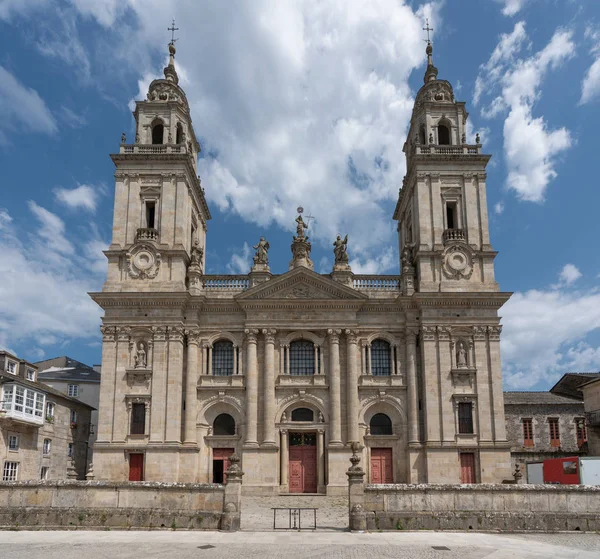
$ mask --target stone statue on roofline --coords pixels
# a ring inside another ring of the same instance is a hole
[[[305,229],[307,229],[309,225],[305,223],[302,218],[302,217],[301,213],[296,219],[297,227],[297,235],[298,239],[308,240],[308,236],[304,236]]]
[[[198,239],[195,239],[191,251],[189,269],[197,272],[202,273],[202,262],[204,254],[203,248],[201,247]]]
[[[347,247],[348,237],[347,233],[345,237],[342,241],[341,235],[337,235],[336,242],[335,240],[333,244],[334,248],[335,264],[347,264],[349,259],[348,260]]]
[[[269,243],[265,239],[265,237],[261,237],[257,245],[253,246],[253,248],[256,252],[253,258],[254,264],[257,265],[257,264],[268,265],[268,251],[270,247]]]

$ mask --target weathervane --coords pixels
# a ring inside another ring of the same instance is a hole
[[[429,27],[429,21],[427,17],[426,20],[426,27],[422,28],[427,32],[427,39],[422,39],[428,43],[430,43],[430,31],[433,31],[434,29]]]
[[[177,39],[175,39],[174,35],[175,31],[179,30],[179,28],[176,28],[175,25],[175,21],[173,18],[172,23],[172,27],[168,28],[167,29],[172,32],[172,38],[170,44],[174,44]]]

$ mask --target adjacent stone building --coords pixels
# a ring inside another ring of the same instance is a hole
[[[587,431],[583,400],[563,396],[548,392],[532,392],[504,392],[507,437],[511,445],[513,469],[518,463],[521,467],[521,472],[525,472],[525,463],[553,458],[582,455],[587,453]]]
[[[600,456],[600,373],[596,377],[581,385],[580,389],[582,390],[585,412],[586,422],[588,426],[588,448],[590,456]]]
[[[116,170],[113,236],[108,251],[108,275],[102,291],[91,295],[104,311],[99,427],[94,460],[96,477],[110,480],[222,481],[228,458],[234,450],[242,456],[244,491],[267,494],[294,492],[345,493],[351,441],[360,441],[369,482],[500,482],[510,477],[510,446],[506,437],[499,347],[501,330],[497,311],[511,295],[500,291],[494,277],[495,252],[490,244],[486,196],[486,156],[479,141],[466,143],[466,104],[455,100],[451,83],[437,79],[431,44],[427,45],[428,63],[423,85],[417,94],[408,136],[403,148],[408,166],[393,217],[398,223],[401,274],[397,276],[354,275],[349,265],[352,240],[336,238],[331,274],[314,273],[307,227],[299,208],[288,271],[272,272],[268,262],[269,243],[263,238],[256,245],[253,269],[246,275],[206,275],[208,206],[196,170],[199,150],[185,93],[179,86],[174,62],[175,48],[172,43],[164,78],[151,82],[146,100],[136,102],[134,143],[123,137],[119,153],[112,155]]]
[[[89,448],[88,444],[92,407],[39,382],[37,366],[5,351],[0,351],[0,455],[3,481],[76,478],[85,479]]]
[[[91,414],[91,423],[89,431],[88,448],[88,463],[93,460],[93,448],[97,435],[98,414],[100,385],[100,366],[91,367],[67,356],[62,356],[34,363],[38,368],[38,380],[64,394],[77,399],[93,407]]]

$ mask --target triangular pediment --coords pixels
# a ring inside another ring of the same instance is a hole
[[[235,297],[238,301],[263,299],[292,300],[338,300],[342,299],[351,300],[363,300],[368,298],[366,295],[329,278],[318,274],[304,267],[298,267],[286,273],[259,284]]]

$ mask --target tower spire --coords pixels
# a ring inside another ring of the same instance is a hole
[[[169,53],[169,59],[168,66],[164,68],[164,74],[166,79],[175,83],[178,84],[178,76],[175,67],[174,59],[176,51],[175,43],[178,39],[175,38],[175,31],[180,29],[175,27],[175,21],[173,18],[172,22],[172,26],[168,28],[172,35],[171,40],[168,45]]]
[[[427,67],[424,78],[424,82],[425,84],[436,79],[438,73],[438,69],[434,66],[432,56],[433,49],[432,44],[430,38],[430,32],[434,29],[430,27],[428,17],[426,20],[426,26],[422,29],[427,32],[427,39],[425,40],[427,44],[426,48],[427,60]]]

